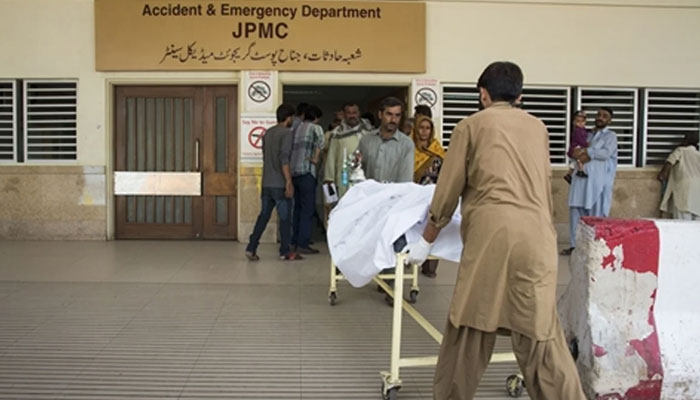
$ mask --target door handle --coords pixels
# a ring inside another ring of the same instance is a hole
[[[195,171],[198,172],[200,171],[200,140],[196,138],[195,143]]]

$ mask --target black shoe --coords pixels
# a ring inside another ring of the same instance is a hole
[[[316,254],[320,253],[320,251],[311,247],[297,247],[296,251],[299,253],[304,254]]]
[[[253,261],[257,261],[259,260],[259,256],[256,253],[247,251],[246,250],[245,254],[248,260]]]
[[[567,256],[571,255],[574,249],[574,247],[573,247],[566,249],[562,250],[559,254],[562,255]]]
[[[576,175],[580,177],[588,177],[588,175],[583,171],[577,171]]]

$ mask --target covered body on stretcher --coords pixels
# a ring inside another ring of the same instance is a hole
[[[408,243],[416,241],[421,236],[427,220],[428,212],[436,185],[419,185],[412,183],[379,183],[371,179],[353,186],[343,197],[330,214],[327,236],[328,244],[333,262],[353,287],[360,287],[365,285],[384,269],[394,267],[396,263],[396,254],[393,244],[405,234]],[[450,224],[441,231],[432,248],[431,256],[455,262],[459,262],[463,247],[460,232],[461,217],[458,206]]]

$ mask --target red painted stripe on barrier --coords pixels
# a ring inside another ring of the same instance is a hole
[[[624,259],[621,267],[641,273],[651,272],[658,276],[659,238],[658,229],[653,221],[647,220],[626,220],[591,217],[583,217],[585,223],[595,228],[595,240],[604,239],[611,251],[609,255],[605,257],[604,266],[612,265],[615,258],[611,250],[621,244],[624,249]]]
[[[584,223],[595,228],[595,240],[603,239],[611,252],[603,259],[603,268],[614,267],[616,257],[613,251],[618,246],[622,247],[623,259],[621,264],[622,268],[634,271],[638,273],[646,273],[650,272],[658,276],[660,242],[658,229],[653,221],[645,220],[623,220],[588,217],[584,217]],[[644,339],[630,340],[628,351],[635,352],[647,363],[647,380],[640,381],[637,385],[627,390],[623,397],[618,393],[607,394],[598,396],[598,400],[656,400],[660,398],[663,378],[663,372],[657,330],[654,318],[654,308],[656,297],[656,289],[651,296],[654,300],[649,310],[648,322],[653,328],[653,332]]]

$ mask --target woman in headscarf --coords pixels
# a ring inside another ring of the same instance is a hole
[[[414,182],[424,185],[429,184],[433,184],[437,182],[439,172],[445,157],[445,152],[439,140],[435,138],[435,130],[433,121],[428,117],[422,115],[418,115],[415,122],[411,135],[415,145],[414,164]],[[421,266],[421,271],[426,277],[435,278],[438,264],[438,260],[428,260]]]

